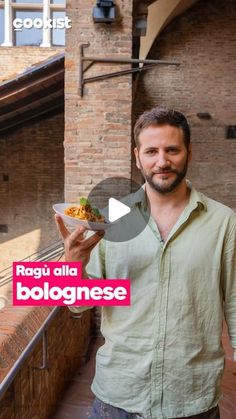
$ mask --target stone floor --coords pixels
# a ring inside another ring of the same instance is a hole
[[[95,357],[97,349],[102,345],[104,339],[100,337],[95,340],[93,345],[89,354],[89,361],[79,369],[75,375],[68,384],[68,389],[64,395],[63,399],[59,405],[56,413],[52,419],[88,419],[90,415],[91,411],[91,406],[93,402],[94,396],[90,388],[91,383],[94,375],[95,367]]]
[[[68,389],[58,407],[58,410],[52,419],[89,419],[92,404],[94,396],[90,389],[90,386],[94,375],[95,363],[95,355],[98,348],[103,342],[103,338],[97,338],[93,345],[88,363],[81,367],[68,384]],[[223,334],[223,343],[226,350],[226,365],[223,382],[223,398],[220,403],[221,419],[236,419],[236,364],[233,360],[233,352],[230,347],[228,337],[226,333]]]

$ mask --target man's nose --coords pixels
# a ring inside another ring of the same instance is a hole
[[[159,154],[158,158],[157,165],[162,168],[167,167],[171,164],[170,163],[168,159],[168,156],[164,153],[160,154]]]

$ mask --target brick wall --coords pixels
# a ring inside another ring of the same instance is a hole
[[[23,71],[27,68],[35,64],[45,60],[50,57],[56,54],[64,51],[64,47],[62,48],[50,47],[52,48],[45,48],[29,46],[24,46],[22,47],[0,47],[0,83],[10,78],[15,76],[19,73]]]
[[[59,238],[55,226],[52,207],[54,202],[64,202],[64,151],[63,147],[64,131],[64,119],[62,113],[36,123],[25,126],[0,138],[0,219],[0,223],[8,226],[8,233],[0,233],[0,271],[14,260],[19,260],[52,243]]]
[[[91,42],[84,55],[99,56],[131,57],[132,51],[132,0],[116,1],[120,17],[115,24],[94,24],[92,20],[92,10],[96,3],[92,0],[85,1],[79,0],[70,0],[67,4],[67,12],[73,23],[71,30],[67,33],[65,83],[65,102],[66,106],[65,125],[65,185],[66,199],[72,201],[79,195],[85,195],[101,180],[110,176],[123,176],[130,177],[131,167],[130,143],[131,131],[131,115],[132,79],[129,75],[88,84],[86,84],[84,91],[84,97],[80,98],[78,91],[79,81],[79,43]],[[130,64],[123,66],[119,64],[107,65],[96,64],[86,72],[86,77],[117,71],[126,68],[130,68]]]
[[[182,111],[187,115],[192,129],[193,157],[189,177],[200,190],[212,197],[236,209],[236,140],[226,140],[226,125],[236,125],[236,98],[234,91],[236,84],[235,74],[236,60],[236,33],[235,29],[236,13],[236,5],[234,0],[213,0],[209,1],[199,0],[195,6],[173,21],[168,26],[158,38],[152,48],[148,58],[153,59],[174,59],[180,61],[180,67],[162,66],[143,73],[140,77],[135,100],[135,117],[145,110],[157,105],[163,105],[173,107]],[[211,120],[201,120],[195,115],[199,112],[209,112],[212,116]]]
[[[47,350],[47,368],[42,370],[36,368],[42,366],[42,341],[39,342],[25,361],[5,395],[0,401],[0,419],[26,419],[37,418],[44,419],[53,417],[53,413],[57,406],[63,393],[66,389],[67,381],[84,361],[83,357],[87,350],[90,339],[91,329],[91,314],[89,309],[81,319],[72,319],[68,308],[62,308],[49,326],[47,332],[48,345]],[[1,312],[0,325],[0,372],[0,382],[11,369],[21,353],[46,319],[51,311],[50,307],[14,307],[9,306]]]

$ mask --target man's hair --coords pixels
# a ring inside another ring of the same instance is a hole
[[[168,125],[174,126],[182,129],[184,137],[184,143],[188,151],[191,136],[190,129],[188,122],[185,116],[181,112],[171,109],[159,107],[155,107],[149,111],[144,112],[138,119],[134,127],[134,139],[137,147],[141,146],[140,145],[139,140],[139,136],[142,130],[151,126]]]

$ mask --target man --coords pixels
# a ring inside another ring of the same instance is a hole
[[[135,238],[126,242],[110,242],[103,240],[98,233],[86,239],[83,227],[69,234],[60,218],[56,219],[65,244],[66,261],[81,260],[90,278],[131,278],[131,307],[103,307],[101,328],[106,343],[97,351],[96,372],[92,387],[96,397],[92,419],[132,419],[140,417],[147,419],[180,418],[219,419],[218,403],[221,396],[220,387],[224,363],[224,353],[221,342],[223,312],[227,321],[232,347],[236,350],[236,215],[231,209],[197,192],[185,178],[188,164],[191,159],[190,131],[186,118],[179,112],[158,107],[140,116],[135,126],[134,133],[136,143],[135,154],[137,166],[141,171],[145,180],[146,201],[142,200],[138,192],[132,196],[134,205],[132,215],[138,219],[149,208],[151,216],[145,229]],[[72,311],[82,312],[84,308],[70,307]]]

